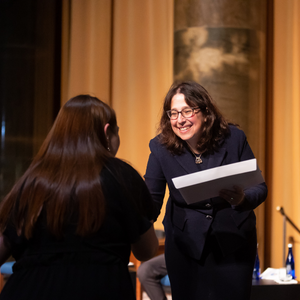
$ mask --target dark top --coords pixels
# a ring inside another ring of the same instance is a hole
[[[232,206],[222,198],[218,197],[204,200],[194,204],[188,205],[183,198],[172,182],[172,178],[216,167],[246,160],[253,159],[254,156],[243,131],[232,125],[230,127],[230,134],[221,142],[218,150],[213,153],[201,156],[203,163],[199,165],[195,164],[195,158],[187,148],[181,155],[174,155],[167,150],[165,146],[160,143],[158,136],[150,141],[150,147],[151,153],[149,158],[145,177],[145,181],[151,193],[157,208],[157,215],[159,214],[163,201],[167,183],[169,191],[169,195],[164,222],[166,234],[166,243],[175,242],[181,250],[184,253],[195,259],[200,259],[208,232],[212,229],[215,233],[218,242],[224,255],[235,251],[246,243],[256,229],[256,222],[253,210],[265,200],[267,195],[267,188],[265,183],[254,186],[245,190],[245,200],[240,206]]]
[[[115,158],[109,160],[108,164],[103,169],[100,175],[103,192],[106,200],[106,216],[103,224],[98,232],[86,237],[81,237],[75,234],[76,224],[67,224],[64,233],[64,238],[56,239],[46,228],[45,212],[42,212],[35,227],[33,238],[27,240],[23,237],[18,237],[13,227],[8,227],[4,234],[8,237],[12,245],[13,257],[17,260],[13,268],[14,272],[6,284],[1,294],[0,299],[28,299],[32,300],[53,299],[105,299],[109,300],[118,299],[135,299],[134,293],[128,270],[128,265],[131,248],[131,244],[137,241],[141,235],[151,227],[149,220],[153,218],[153,202],[144,181],[134,169],[126,163]]]

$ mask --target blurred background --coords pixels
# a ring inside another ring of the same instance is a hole
[[[269,195],[265,203],[256,210],[259,250],[262,271],[268,267],[278,268],[283,266],[283,254],[288,242],[293,242],[296,272],[300,271],[300,235],[288,222],[285,236],[283,229],[283,216],[275,209],[281,206],[296,226],[300,226],[300,4],[298,0],[109,0],[0,0],[0,119],[1,129],[0,152],[0,200],[6,195],[16,180],[25,171],[49,130],[61,106],[70,98],[79,94],[91,94],[106,102],[116,110],[120,131],[121,145],[117,156],[129,163],[144,175],[149,154],[148,143],[156,134],[164,97],[173,81],[177,79],[198,81],[209,91],[225,116],[244,130],[261,169],[269,189]],[[155,225],[156,229],[162,229],[164,210]]]

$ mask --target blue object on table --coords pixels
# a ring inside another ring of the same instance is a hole
[[[16,261],[10,261],[12,262],[7,262],[2,265],[1,268],[1,274],[6,275],[11,275],[13,273],[13,269],[12,268],[15,262]]]
[[[259,279],[260,273],[260,262],[258,254],[258,251],[256,251],[256,257],[254,266],[252,279],[255,280],[259,280],[260,278]]]
[[[288,245],[288,255],[286,261],[286,270],[288,275],[292,275],[292,278],[295,279],[295,272],[294,259],[292,249],[292,245],[290,242]]]
[[[161,284],[165,286],[170,286],[170,283],[169,276],[167,275],[165,276],[161,279]]]

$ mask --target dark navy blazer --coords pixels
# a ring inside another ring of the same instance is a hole
[[[222,198],[217,197],[201,201],[195,204],[187,205],[180,193],[175,187],[172,181],[172,178],[188,174],[199,171],[194,158],[190,152],[186,149],[184,153],[180,155],[173,155],[159,142],[159,138],[156,137],[150,141],[150,147],[151,153],[149,159],[145,176],[146,183],[158,208],[157,216],[162,206],[167,182],[170,194],[168,200],[164,224],[167,238],[172,236],[172,238],[181,251],[196,259],[200,259],[206,238],[209,232],[215,235],[222,251],[224,255],[235,251],[249,241],[256,233],[256,218],[253,210],[265,200],[267,195],[267,188],[265,183],[260,184],[245,190],[245,201],[239,206],[232,206]],[[230,126],[230,134],[221,144],[219,150],[212,154],[203,157],[207,169],[250,159],[255,158],[243,131],[234,126]]]

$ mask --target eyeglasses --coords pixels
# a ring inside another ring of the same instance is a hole
[[[166,112],[168,116],[171,120],[176,120],[178,117],[180,112],[183,118],[189,118],[195,115],[195,110],[200,108],[198,107],[192,107],[190,108],[186,108],[181,111],[174,110],[170,110],[166,111]]]

